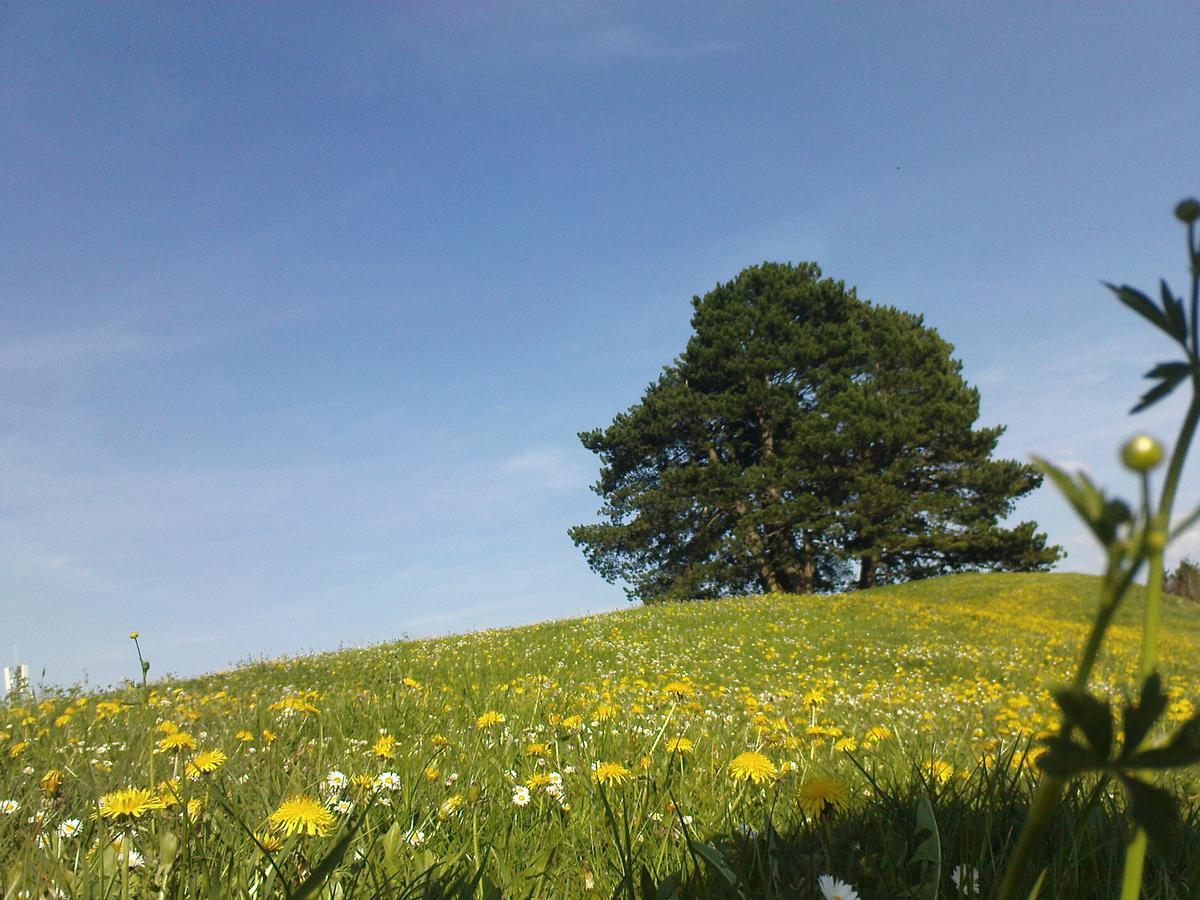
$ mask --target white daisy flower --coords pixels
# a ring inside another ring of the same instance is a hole
[[[382,772],[377,778],[376,782],[379,787],[387,790],[396,791],[400,789],[401,785],[401,778],[399,774],[393,771]]]
[[[531,799],[531,795],[529,789],[524,786],[518,786],[513,790],[512,802],[514,806],[523,807],[528,805]]]
[[[9,799],[0,801],[0,814],[11,815],[19,811],[20,807],[20,803],[13,799]]]
[[[82,821],[76,818],[69,818],[62,821],[58,827],[58,834],[63,838],[73,838],[78,836],[82,831]]]
[[[830,875],[821,875],[818,879],[818,886],[825,900],[860,900],[859,895],[850,885],[837,879]]]
[[[980,890],[980,874],[977,868],[963,865],[956,865],[951,872],[951,879],[956,888],[963,894],[978,894]]]

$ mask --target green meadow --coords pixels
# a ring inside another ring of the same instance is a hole
[[[838,896],[869,898],[990,896],[1023,819],[1036,772],[1037,742],[1058,720],[1047,688],[1069,680],[1094,609],[1100,579],[1070,574],[957,575],[843,595],[754,597],[641,607],[578,619],[248,664],[200,679],[137,682],[113,692],[39,691],[0,708],[0,877],[4,897],[507,897]],[[1092,776],[1070,792],[1035,863],[1047,871],[1041,897],[1113,896],[1128,832],[1119,789]],[[1200,704],[1200,609],[1167,596],[1161,649],[1172,728]],[[1183,840],[1166,857],[1152,850],[1147,862],[1147,897],[1200,897],[1200,833],[1195,783],[1174,784],[1185,798]],[[1112,629],[1092,689],[1120,701],[1136,682],[1141,595],[1135,588]],[[138,643],[159,667],[152,633]],[[129,671],[139,671],[132,642]]]

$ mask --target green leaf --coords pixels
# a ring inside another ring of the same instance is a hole
[[[1186,367],[1182,372],[1172,367],[1180,364],[1161,364],[1149,372],[1146,377],[1156,377],[1152,373],[1160,370],[1169,365],[1171,374],[1163,377],[1157,385],[1142,395],[1138,404],[1132,408],[1131,413],[1137,413],[1151,406],[1170,394],[1187,376],[1190,368]]]
[[[1150,840],[1163,852],[1170,852],[1178,836],[1180,822],[1177,801],[1169,792],[1128,775],[1120,775],[1120,779],[1128,792],[1131,803],[1129,811],[1134,822],[1145,830]]]
[[[1083,732],[1092,749],[1099,758],[1107,760],[1112,750],[1114,735],[1112,712],[1111,705],[1096,698],[1082,690],[1061,689],[1051,693],[1069,721]]]
[[[1110,524],[1106,517],[1106,502],[1104,497],[1087,476],[1081,473],[1075,477],[1041,457],[1033,456],[1033,465],[1052,481],[1101,543],[1107,545],[1115,535],[1115,523]]]
[[[1099,758],[1089,749],[1062,736],[1056,736],[1045,741],[1048,750],[1037,759],[1037,765],[1049,774],[1067,778],[1086,771],[1100,770],[1107,767],[1107,760]]]
[[[1118,286],[1105,282],[1105,286],[1115,293],[1119,300],[1135,312],[1172,337],[1175,337],[1172,324],[1165,312],[1157,307],[1147,296],[1131,286],[1125,285]]]
[[[1122,715],[1125,737],[1123,757],[1135,752],[1167,706],[1168,698],[1162,689],[1161,678],[1155,671],[1143,683],[1139,699],[1136,704],[1125,706]]]
[[[1171,335],[1180,343],[1186,345],[1187,335],[1186,318],[1182,301],[1173,296],[1165,279],[1159,281],[1163,308],[1171,328]]]
[[[692,851],[701,857],[721,874],[730,885],[737,885],[737,876],[726,864],[722,854],[715,848],[707,844],[694,840],[689,842]]]
[[[1047,877],[1048,869],[1043,869],[1040,873],[1033,887],[1028,895],[1027,900],[1035,900],[1039,897],[1046,878]]]
[[[1134,754],[1124,763],[1130,768],[1175,768],[1194,764],[1200,761],[1200,713],[1187,721],[1174,733],[1167,745]]]

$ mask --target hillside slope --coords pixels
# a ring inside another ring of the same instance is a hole
[[[225,897],[270,893],[326,853],[351,810],[371,806],[338,878],[385,894],[437,863],[452,871],[481,858],[490,880],[517,894],[587,895],[589,883],[607,894],[636,863],[655,881],[693,864],[677,820],[683,815],[697,836],[734,854],[738,837],[771,826],[801,842],[819,839],[814,822],[873,808],[882,798],[858,766],[901,783],[921,768],[942,793],[1015,751],[1019,779],[1022,747],[1054,719],[1045,686],[1070,678],[1099,582],[1089,575],[959,575],[838,596],[773,596],[640,608],[573,620],[252,664],[226,673],[101,697],[63,695],[0,710],[0,798],[42,818],[0,814],[0,871],[40,872],[50,880],[103,879],[78,846],[104,847],[123,831],[149,862],[138,878],[152,878],[166,833],[190,846],[187,893],[217,884]],[[1168,598],[1162,648],[1175,721],[1192,713],[1200,683],[1200,616],[1184,602]],[[1097,683],[1117,696],[1130,685],[1137,655],[1139,594],[1115,626]],[[866,883],[885,876],[848,850],[841,856],[793,856],[802,897],[834,860]],[[943,840],[970,859],[1000,851],[982,825]],[[289,837],[287,797],[313,797],[312,834]],[[150,790],[143,810],[112,815],[115,791]],[[49,768],[63,772],[62,786],[50,792],[38,780]],[[264,834],[282,843],[267,861]],[[81,834],[61,836],[70,821]]]

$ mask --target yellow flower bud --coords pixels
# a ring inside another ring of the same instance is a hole
[[[1123,445],[1121,452],[1121,459],[1125,466],[1134,471],[1144,473],[1151,471],[1161,463],[1164,457],[1164,450],[1161,444],[1151,436],[1145,435],[1139,435],[1132,438]]]

